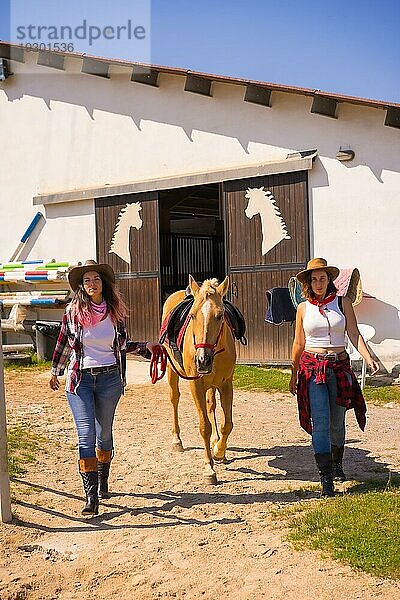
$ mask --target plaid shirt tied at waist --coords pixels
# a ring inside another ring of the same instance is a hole
[[[82,377],[83,355],[83,328],[79,323],[73,310],[69,305],[66,309],[62,319],[61,328],[54,352],[52,362],[52,374],[57,376],[63,375],[69,359],[66,380],[66,391],[74,393],[79,385]],[[113,347],[116,363],[119,367],[122,383],[125,388],[126,382],[126,353],[132,353],[137,354],[147,358],[151,358],[151,354],[146,347],[147,342],[134,342],[127,339],[127,333],[124,325],[121,321],[114,326],[115,332]]]
[[[350,360],[348,356],[341,360],[333,360],[326,358],[319,358],[308,352],[303,352],[300,359],[298,374],[297,393],[297,397],[300,425],[307,433],[312,434],[312,428],[309,395],[309,386],[312,376],[315,375],[315,380],[316,384],[322,384],[326,383],[326,378],[327,368],[332,369],[336,375],[337,383],[337,394],[336,403],[348,409],[354,409],[357,422],[361,430],[365,430],[366,420],[366,413],[367,409],[360,386],[350,365]]]

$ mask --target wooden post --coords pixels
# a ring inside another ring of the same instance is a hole
[[[1,520],[4,524],[12,521],[12,517],[10,495],[10,483],[8,469],[7,436],[6,417],[5,395],[4,382],[4,373],[3,352],[2,343],[1,320],[0,323],[0,502]]]

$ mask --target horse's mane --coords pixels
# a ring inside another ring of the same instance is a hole
[[[194,305],[191,312],[195,312],[198,309],[200,304],[206,299],[210,297],[216,297],[217,293],[217,288],[220,282],[215,278],[211,278],[213,279],[208,279],[204,281],[199,290],[199,292],[196,297]]]
[[[216,293],[219,282],[217,278],[211,278],[213,279],[208,279],[204,281],[200,289],[200,293],[204,294],[206,296]]]

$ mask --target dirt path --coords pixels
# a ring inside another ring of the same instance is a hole
[[[400,582],[389,582],[353,572],[350,568],[323,558],[311,551],[295,552],[285,540],[285,522],[273,517],[272,513],[299,500],[298,490],[316,483],[317,479],[307,435],[299,428],[294,400],[288,395],[236,392],[234,404],[235,429],[230,437],[229,463],[217,466],[219,486],[206,486],[202,480],[202,451],[194,406],[184,384],[181,405],[181,429],[186,451],[182,454],[172,453],[170,445],[171,416],[166,384],[131,386],[119,406],[116,424],[116,453],[111,478],[113,497],[102,504],[100,517],[89,520],[81,518],[82,492],[76,469],[75,432],[63,393],[51,393],[47,386],[48,374],[29,376],[9,371],[5,377],[9,424],[23,423],[49,439],[37,465],[29,466],[27,475],[13,484],[17,522],[0,528],[0,600],[77,599],[129,599],[140,600],[162,598],[256,600],[260,598],[275,600],[344,598],[349,599],[400,599]],[[352,414],[348,419],[349,445],[346,462],[348,474],[359,480],[383,474],[387,467],[400,471],[400,406],[370,407],[368,428],[364,435],[357,429]],[[306,497],[315,498],[317,491],[305,491]]]

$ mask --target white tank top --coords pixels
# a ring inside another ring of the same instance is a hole
[[[322,307],[324,315],[320,314],[318,306],[306,301],[305,312],[303,319],[303,327],[305,334],[305,346],[312,348],[324,347],[324,348],[345,346],[345,317],[338,305],[338,297],[336,296],[333,300],[326,305]]]
[[[90,327],[83,327],[82,335],[83,349],[83,368],[89,368],[101,366],[110,366],[116,363],[116,358],[113,349],[113,345],[115,334],[115,328],[109,315],[106,318],[95,325]]]

